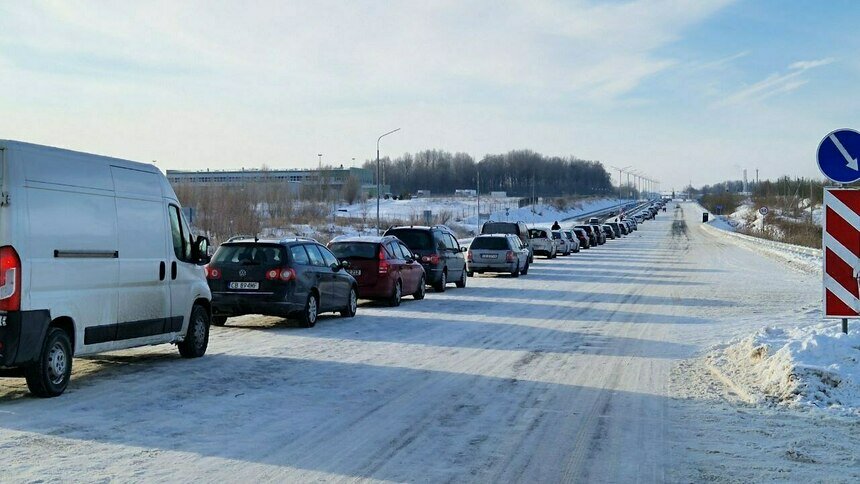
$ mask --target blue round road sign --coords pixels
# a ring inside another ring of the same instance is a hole
[[[828,178],[839,183],[850,183],[860,180],[860,167],[858,163],[860,159],[860,132],[847,128],[833,131],[824,138],[819,145],[817,153],[817,162],[822,173]]]

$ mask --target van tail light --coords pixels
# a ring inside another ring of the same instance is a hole
[[[222,274],[221,270],[215,267],[209,265],[204,266],[206,278],[210,280],[216,280],[220,279]]]
[[[296,279],[296,274],[293,268],[275,268],[267,270],[266,275],[266,279],[272,281],[279,280],[285,282]]]
[[[506,256],[506,262],[513,262],[515,259],[515,255],[513,251],[507,251]]]
[[[378,274],[387,274],[390,269],[390,265],[387,260],[386,255],[384,250],[381,246],[380,248],[378,256],[379,261],[378,266]]]
[[[432,254],[429,256],[423,256],[421,260],[423,262],[435,265],[439,263],[440,259],[438,255],[439,254]]]
[[[14,248],[10,246],[0,247],[0,311],[16,311],[20,310],[21,296],[22,291],[21,284],[21,273],[22,271],[20,258]]]
[[[473,260],[473,255],[471,250],[468,250],[466,254],[466,259],[468,262],[472,262]]]

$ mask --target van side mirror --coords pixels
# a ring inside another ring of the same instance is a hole
[[[211,256],[209,256],[209,241],[207,237],[203,236],[198,236],[194,243],[192,248],[194,260],[199,264],[206,264],[211,260]]]

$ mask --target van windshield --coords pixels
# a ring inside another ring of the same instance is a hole
[[[470,249],[481,250],[508,250],[509,248],[507,239],[500,237],[476,237],[470,245]]]
[[[376,243],[358,242],[339,242],[335,243],[332,243],[329,248],[334,255],[339,259],[365,259],[369,260],[376,259],[378,255],[378,247]]]
[[[511,234],[518,235],[517,230],[517,225],[513,223],[485,223],[482,227],[482,234]]]

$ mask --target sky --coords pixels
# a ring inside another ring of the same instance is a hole
[[[851,0],[809,1],[805,0],[467,1],[323,1],[14,1],[0,0],[0,137],[155,163],[163,169],[294,168],[317,166],[319,153],[324,164],[349,165],[375,158],[377,136],[398,127],[402,130],[381,140],[382,157],[433,148],[468,153],[476,158],[517,149],[602,161],[617,182],[615,167],[633,167],[669,189],[741,178],[743,168],[753,177],[820,176],[815,160],[818,142],[833,129],[860,125],[860,2]]]

